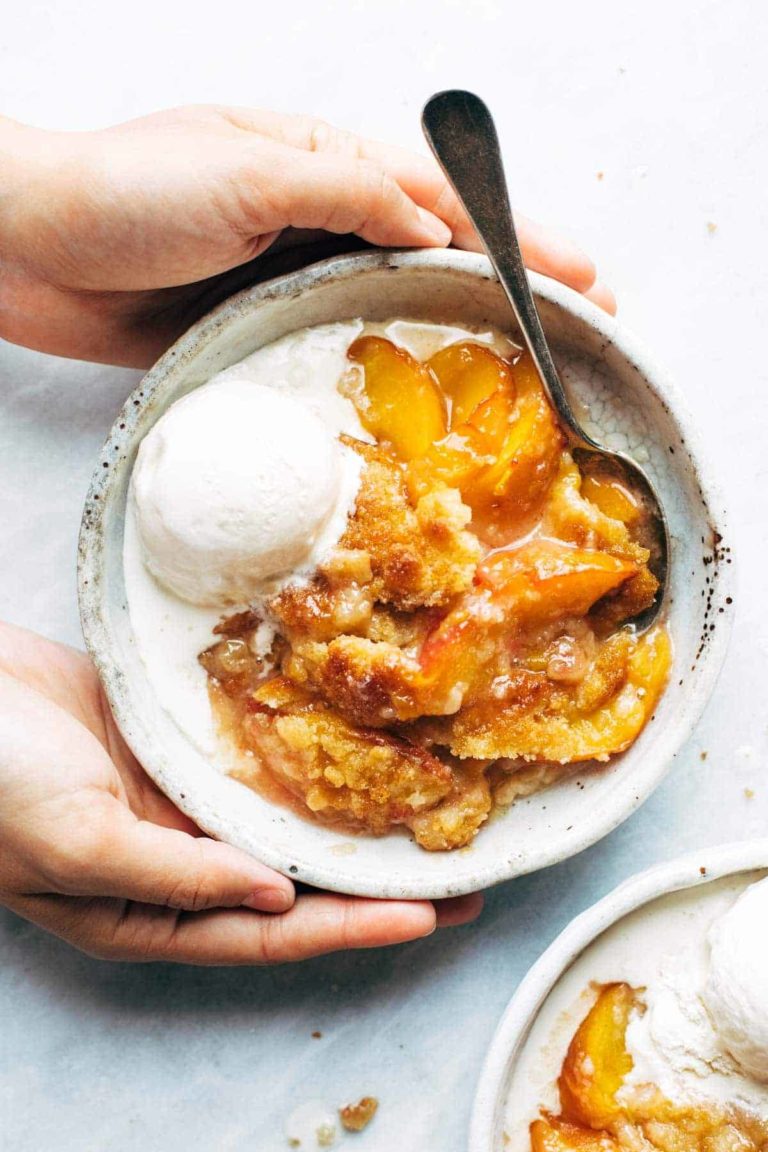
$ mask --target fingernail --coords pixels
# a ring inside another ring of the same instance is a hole
[[[255,910],[273,913],[282,913],[287,911],[293,906],[295,899],[295,892],[279,888],[263,888],[256,890],[242,902],[242,906]]]
[[[417,938],[426,938],[434,934],[437,930],[438,924],[436,912],[433,905],[433,917],[432,922]]]
[[[434,243],[439,246],[446,246],[450,244],[452,237],[451,229],[441,220],[431,213],[420,207],[416,207],[419,219],[425,232]]]

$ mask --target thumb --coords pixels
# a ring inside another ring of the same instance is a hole
[[[51,878],[57,891],[69,895],[114,897],[192,911],[216,908],[245,906],[263,911],[284,912],[294,904],[294,887],[289,880],[239,849],[203,836],[197,837],[176,829],[162,827],[137,818],[117,800],[105,807],[100,831],[82,834],[75,846],[54,867]]]

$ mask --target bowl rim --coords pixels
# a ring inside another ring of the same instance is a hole
[[[513,994],[498,1023],[481,1069],[471,1114],[468,1152],[498,1152],[497,1133],[515,1060],[550,993],[580,955],[605,931],[641,907],[663,896],[705,885],[738,873],[768,868],[768,837],[751,840],[731,842],[697,850],[655,865],[626,879],[598,901],[572,919],[527,972]]]
[[[438,268],[486,280],[496,280],[486,256],[454,250],[420,250],[380,250],[333,257],[238,291],[192,325],[156,362],[128,396],[111,429],[95,465],[85,503],[78,545],[78,596],[83,634],[119,728],[131,727],[126,680],[111,641],[110,612],[104,581],[103,524],[119,481],[119,468],[104,466],[104,461],[119,462],[136,433],[133,427],[139,413],[161,392],[168,373],[193,357],[225,327],[229,319],[273,301],[292,299],[331,282],[385,269],[394,272],[416,268]],[[601,840],[634,813],[660,783],[687,742],[712,693],[726,655],[733,615],[730,611],[720,618],[718,630],[711,634],[698,666],[696,688],[686,717],[677,733],[674,752],[659,757],[638,786],[629,789],[623,803],[596,807],[593,818],[571,833],[564,850],[560,841],[522,856],[510,854],[481,865],[473,864],[458,876],[422,878],[400,873],[361,878],[338,857],[329,862],[297,850],[289,862],[269,845],[259,847],[258,858],[269,866],[307,884],[349,894],[381,898],[432,899],[472,892],[559,863]],[[539,274],[530,273],[534,296],[561,309],[613,347],[633,366],[685,436],[685,444],[712,530],[722,539],[730,530],[721,490],[686,403],[674,383],[632,332],[572,289]],[[124,731],[129,746],[154,780],[152,741]],[[193,800],[163,780],[161,786],[181,810],[200,822]],[[719,564],[719,596],[733,596],[735,564]],[[214,818],[202,830],[217,836]],[[237,837],[226,830],[221,837],[237,845]]]

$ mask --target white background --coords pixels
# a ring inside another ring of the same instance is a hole
[[[523,972],[569,918],[635,870],[688,849],[767,831],[765,680],[768,628],[765,605],[768,374],[764,335],[768,300],[768,105],[768,8],[758,0],[506,3],[502,0],[262,3],[255,0],[45,3],[19,0],[4,11],[0,39],[0,110],[45,128],[88,129],[167,105],[213,101],[313,112],[354,130],[419,147],[419,106],[442,87],[472,87],[487,99],[497,117],[516,205],[564,229],[592,253],[619,296],[621,315],[671,368],[689,397],[731,503],[740,571],[737,624],[726,669],[703,723],[666,782],[633,820],[573,862],[493,891],[480,923],[406,948],[331,958],[276,970],[208,970],[110,965],[89,960],[9,915],[0,912],[0,1149],[16,1152],[93,1152],[187,1148],[257,1152],[284,1149],[283,1121],[298,1102],[313,1097],[333,1107],[369,1091],[381,1099],[380,1113],[367,1132],[342,1144],[359,1152],[458,1152],[465,1147],[468,1115],[479,1067],[497,1018]],[[81,504],[96,452],[136,374],[54,360],[0,344],[0,512],[4,541],[0,580],[0,615],[78,644],[73,558]]]

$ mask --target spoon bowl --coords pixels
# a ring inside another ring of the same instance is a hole
[[[449,90],[433,95],[422,112],[422,126],[426,139],[476,231],[514,313],[525,344],[578,464],[598,457],[646,509],[651,527],[649,567],[660,584],[653,604],[631,622],[637,631],[644,631],[652,625],[662,610],[668,585],[669,529],[663,506],[649,477],[629,455],[608,449],[595,441],[582,427],[573,410],[554,363],[534,301],[514,225],[497,132],[490,111],[480,98],[467,91]]]

